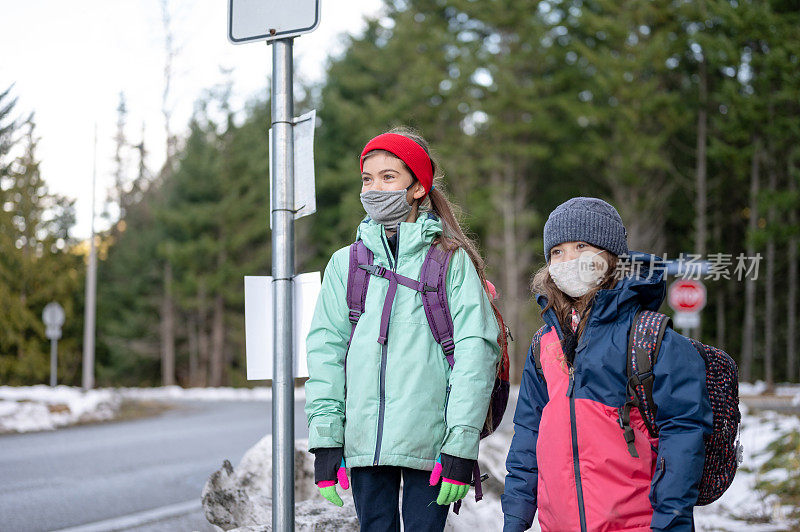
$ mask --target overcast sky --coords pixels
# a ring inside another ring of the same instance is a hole
[[[127,135],[132,142],[139,143],[144,122],[149,167],[155,171],[163,161],[164,143],[161,107],[164,60],[164,34],[161,16],[161,0],[85,0],[77,3],[58,0],[0,1],[4,29],[0,34],[0,91],[14,82],[13,94],[18,97],[17,114],[35,111],[40,141],[38,153],[44,178],[51,190],[77,199],[78,223],[72,234],[83,239],[90,233],[92,160],[95,122],[98,129],[98,169],[97,208],[99,212],[112,176],[116,112],[120,90],[125,93],[129,113]],[[267,75],[271,70],[271,49],[263,43],[232,45],[226,38],[228,0],[169,0],[176,43],[180,50],[176,60],[171,103],[173,107],[172,130],[183,133],[196,100],[207,89],[225,80],[222,67],[232,69],[236,107],[241,107],[248,98],[267,92]],[[381,8],[382,0],[322,0],[321,24],[315,32],[295,39],[295,66],[298,76],[313,82],[322,79],[327,58],[341,52],[342,33],[361,33],[365,16],[375,16]]]

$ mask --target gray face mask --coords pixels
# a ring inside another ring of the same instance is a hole
[[[365,192],[360,194],[362,204],[366,212],[375,222],[384,226],[386,230],[394,231],[400,223],[407,219],[412,207],[407,200],[407,189],[392,191],[380,191],[374,190]]]

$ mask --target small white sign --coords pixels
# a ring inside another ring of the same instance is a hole
[[[51,340],[57,340],[61,338],[61,329],[65,320],[65,313],[62,306],[56,302],[52,302],[47,304],[43,310],[42,318],[46,328],[46,337]]]
[[[293,158],[294,180],[294,218],[298,219],[316,212],[315,183],[314,154],[314,136],[316,120],[316,111],[313,110],[294,119],[293,126]],[[270,128],[268,136],[270,180],[269,182],[270,212],[272,212],[272,166],[271,162],[273,157],[272,148],[272,129]],[[272,218],[271,213],[269,219],[270,229],[272,226]]]
[[[694,329],[700,326],[700,316],[699,312],[684,312],[676,311],[673,317],[673,324],[675,328],[684,329]]]
[[[233,44],[289,38],[313,31],[317,28],[320,22],[320,0],[228,0],[228,38]]]
[[[264,380],[273,378],[273,339],[274,335],[273,312],[273,284],[271,276],[245,276],[245,320],[247,375],[247,380]],[[320,271],[296,275],[294,281],[294,297],[293,374],[295,378],[308,376],[305,341],[310,328],[314,310],[321,287]]]

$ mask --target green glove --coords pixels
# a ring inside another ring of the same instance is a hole
[[[436,502],[440,505],[448,505],[457,501],[463,498],[467,495],[469,488],[469,481],[474,463],[474,461],[451,456],[446,454],[443,454],[438,457],[431,475],[429,484],[434,487],[441,479],[441,485],[439,494]],[[443,475],[446,474],[455,478],[448,478]]]
[[[330,502],[337,506],[341,507],[343,506],[343,502],[336,490],[335,485],[331,485],[326,487],[320,487],[318,488],[322,496]]]
[[[441,486],[439,494],[436,502],[440,505],[448,505],[457,501],[465,497],[468,493],[469,485],[463,484],[462,485],[456,484],[443,480]]]

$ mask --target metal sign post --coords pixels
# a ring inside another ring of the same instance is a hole
[[[281,532],[294,530],[294,409],[293,338],[294,221],[297,210],[295,206],[293,108],[293,37],[315,30],[320,20],[320,0],[228,0],[228,39],[235,44],[265,40],[272,45],[271,129],[272,127],[270,173],[272,180],[270,196],[271,200],[273,303],[273,331],[272,432],[273,471],[272,484],[273,501],[272,510],[272,530]]]
[[[292,128],[293,106],[293,74],[292,39],[282,39],[272,43],[273,60],[271,109],[272,119],[272,192],[272,265],[274,297],[273,307],[274,339],[273,363],[274,375],[272,384],[273,446],[273,502],[272,525],[274,531],[290,531],[294,529],[294,381],[292,373],[293,289],[292,280],[294,273],[294,216],[293,135]]]
[[[43,310],[42,318],[46,328],[46,337],[51,340],[51,357],[50,386],[55,387],[57,383],[57,342],[61,337],[61,329],[65,320],[65,314],[61,305],[56,302],[50,302]]]

